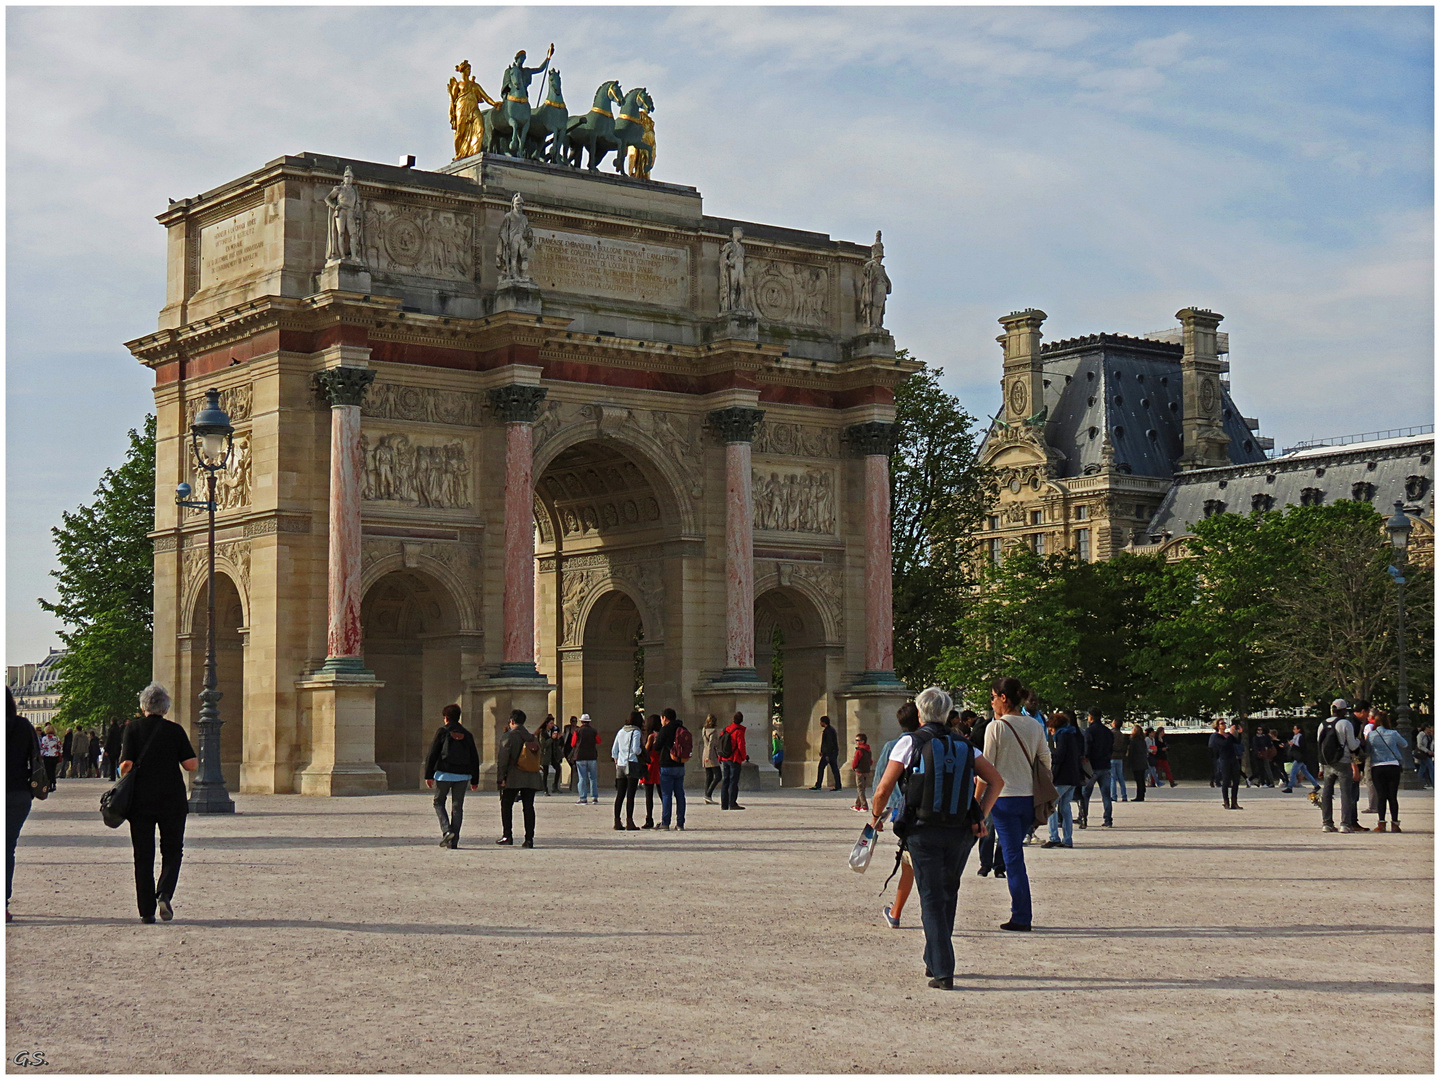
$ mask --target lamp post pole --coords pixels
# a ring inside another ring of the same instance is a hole
[[[206,510],[208,519],[207,584],[207,629],[204,685],[199,696],[201,705],[196,725],[198,729],[198,769],[192,785],[188,806],[191,813],[234,813],[234,804],[226,789],[221,764],[221,721],[218,704],[222,696],[217,687],[215,573],[215,531],[217,474],[228,462],[233,432],[228,416],[219,408],[219,390],[207,390],[207,403],[191,426],[192,446],[198,466],[206,473],[206,498],[204,502],[188,501],[190,486],[182,483],[177,489],[177,505]]]
[[[1407,562],[1408,540],[1412,525],[1404,510],[1403,501],[1397,500],[1394,505],[1396,514],[1387,522],[1396,561],[1389,569],[1397,587],[1397,690],[1395,712],[1395,728],[1408,745],[1413,741],[1408,696],[1406,642],[1405,573]],[[1405,768],[1413,768],[1413,760],[1408,750],[1402,752]]]

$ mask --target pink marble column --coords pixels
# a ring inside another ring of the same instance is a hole
[[[361,513],[363,464],[361,446],[361,402],[368,386],[374,381],[375,373],[365,368],[336,367],[317,374],[316,381],[331,403],[331,427],[328,556],[328,622],[326,670],[363,670],[361,615]]]
[[[499,674],[512,678],[540,678],[535,661],[535,605],[533,425],[547,391],[539,386],[511,385],[490,390],[490,401],[496,416],[505,423],[504,539],[505,543],[505,566],[502,609],[502,660]]]
[[[864,665],[868,681],[893,681],[893,615],[891,525],[889,482],[889,456],[893,441],[894,424],[874,422],[852,426],[846,432],[851,448],[863,459],[865,548],[865,595],[866,627]]]
[[[725,520],[726,524],[726,560],[725,675],[732,679],[755,679],[753,519],[751,444],[764,414],[763,410],[735,407],[711,412],[709,420],[725,442],[726,484]]]

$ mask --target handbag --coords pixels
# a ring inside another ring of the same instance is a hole
[[[103,823],[110,828],[117,828],[128,819],[134,791],[134,778],[160,731],[158,723],[134,766],[100,797],[100,811]]]
[[[32,798],[44,801],[49,795],[49,779],[41,749],[38,735],[32,726],[32,744],[30,759],[31,773],[30,782]]]
[[[1037,828],[1047,823],[1050,816],[1055,810],[1058,803],[1059,793],[1053,782],[1053,777],[1050,767],[1037,757],[1031,757],[1023,742],[1008,722],[1002,716],[1000,719],[1011,732],[1031,765],[1032,779],[1032,795],[1034,802],[1034,813],[1033,824]]]

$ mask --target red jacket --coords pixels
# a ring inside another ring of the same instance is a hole
[[[870,760],[865,771],[872,771],[874,766],[873,753],[872,749],[868,743],[857,745],[855,753],[850,766],[853,771],[859,771],[861,766],[861,756],[863,752]]]
[[[742,763],[749,760],[746,750],[745,734],[746,730],[743,724],[732,723],[723,730],[730,734],[735,746],[735,753],[728,756],[720,756],[718,760]]]

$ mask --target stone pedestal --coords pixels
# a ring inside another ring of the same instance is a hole
[[[333,260],[326,263],[319,276],[319,291],[338,291],[368,294],[372,293],[372,280],[369,271],[363,264],[352,261]]]
[[[502,281],[495,295],[495,313],[511,311],[527,314],[541,315],[542,310],[541,293],[533,281]]]
[[[388,791],[387,775],[374,761],[376,692],[385,685],[371,673],[322,671],[296,683],[303,709],[309,706],[311,734],[311,761],[299,776],[300,794],[328,796],[372,794]]]
[[[852,753],[855,736],[862,731],[866,733],[871,746],[876,752],[883,743],[901,734],[896,716],[899,708],[911,698],[910,690],[890,673],[867,673],[867,677],[863,677],[845,688],[839,695],[844,705],[843,721],[837,725],[842,759],[842,780],[847,780],[847,755]],[[881,766],[876,763],[877,773]]]
[[[758,319],[753,313],[739,312],[724,313],[709,324],[707,337],[712,341],[744,341],[755,342],[759,341]]]
[[[549,695],[557,688],[544,677],[510,678],[501,673],[470,683],[465,713],[469,717],[482,717],[478,723],[472,722],[481,758],[480,785],[482,790],[496,791],[496,767],[498,742],[506,731],[512,710],[518,709],[526,713],[526,728],[532,732],[547,714]]]
[[[698,712],[713,713],[720,729],[728,725],[737,711],[743,714],[746,731],[746,750],[752,761],[742,768],[740,786],[745,792],[779,787],[778,782],[768,760],[770,686],[756,677],[752,668],[748,674],[728,671],[693,690]],[[762,769],[770,771],[768,781],[762,778]]]
[[[896,351],[894,339],[887,330],[876,332],[868,332],[857,335],[851,342],[850,351],[853,358],[869,357],[893,359]]]

